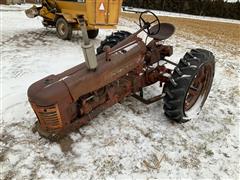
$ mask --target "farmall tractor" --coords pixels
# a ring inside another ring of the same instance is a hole
[[[106,109],[123,100],[128,96],[132,96],[146,104],[150,104],[163,99],[165,115],[170,119],[179,123],[184,123],[190,120],[200,112],[207,98],[212,85],[215,68],[215,59],[212,53],[207,50],[201,49],[193,49],[185,54],[180,60],[178,64],[165,59],[173,54],[173,47],[168,45],[163,45],[163,40],[167,39],[173,34],[175,29],[173,25],[166,23],[161,23],[156,15],[151,12],[147,11],[141,14],[139,19],[140,29],[133,34],[123,31],[119,31],[106,38],[101,44],[97,51],[97,56],[91,51],[94,49],[86,36],[82,45],[86,62],[78,65],[57,75],[51,75],[46,77],[30,86],[28,93],[29,100],[34,111],[38,119],[33,130],[38,132],[41,136],[54,140],[64,137],[69,132],[79,129],[79,127],[86,124]],[[158,82],[163,88],[159,95],[148,99],[144,97],[144,87],[150,86]],[[151,41],[147,44],[138,36],[141,32],[145,32]],[[146,14],[151,14],[154,19],[150,22],[146,20]],[[167,68],[166,64],[172,64],[174,68]],[[84,30],[84,19],[82,25]]]

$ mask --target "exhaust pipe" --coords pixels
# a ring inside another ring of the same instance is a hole
[[[97,66],[98,66],[97,61],[97,60],[93,43],[89,40],[86,26],[85,21],[83,17],[84,16],[80,16],[76,19],[78,19],[78,24],[79,22],[82,33],[83,37],[83,42],[81,46],[84,54],[86,66],[87,66],[89,70],[96,70]]]

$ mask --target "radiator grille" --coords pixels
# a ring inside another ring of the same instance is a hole
[[[48,129],[53,129],[51,130],[58,129],[62,128],[62,122],[58,107],[57,105],[45,107],[40,107],[36,105],[32,104],[32,106],[34,110],[37,115],[41,125],[45,126]]]

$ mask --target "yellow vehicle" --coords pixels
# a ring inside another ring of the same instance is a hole
[[[118,23],[119,16],[121,10],[122,0],[42,0],[42,4],[41,7],[34,6],[27,10],[25,12],[28,17],[33,18],[37,16],[41,16],[43,18],[43,22],[42,22],[45,27],[56,27],[58,37],[62,39],[67,40],[71,39],[73,30],[80,30],[80,26],[78,20],[79,17],[83,17],[86,23],[89,38],[93,39],[97,37],[99,28],[106,29],[114,28]]]

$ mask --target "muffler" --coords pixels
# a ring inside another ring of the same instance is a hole
[[[95,53],[95,49],[93,44],[89,39],[87,32],[87,30],[84,18],[83,16],[79,16],[77,19],[79,24],[80,24],[81,29],[83,38],[83,42],[81,46],[84,54],[86,66],[87,66],[89,70],[96,70],[97,66],[98,66],[97,61],[96,55]]]

